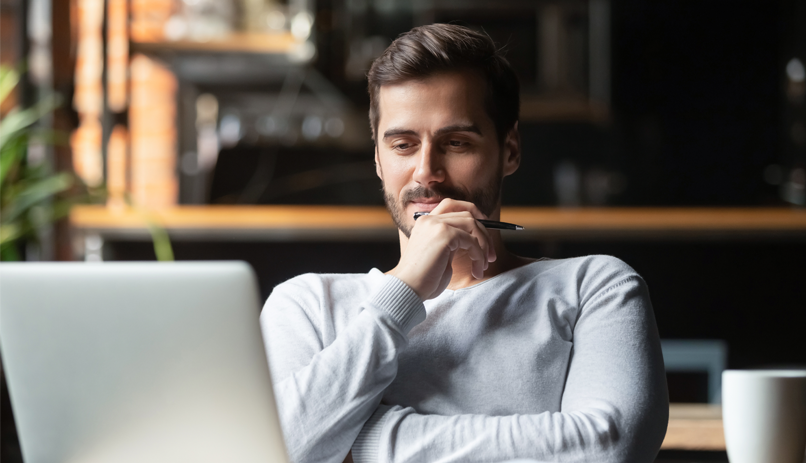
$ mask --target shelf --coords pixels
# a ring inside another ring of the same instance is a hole
[[[527,228],[524,238],[538,237],[569,240],[578,239],[633,239],[637,238],[658,239],[718,239],[772,237],[791,237],[806,238],[806,210],[787,208],[568,208],[507,208],[502,211],[502,220],[519,224]],[[520,238],[520,234],[513,234],[511,238]]]
[[[94,233],[107,238],[129,238],[136,239],[149,237],[147,226],[148,220],[167,229],[172,238],[187,239],[249,239],[265,241],[330,240],[394,240],[399,235],[387,211],[381,207],[343,206],[185,206],[144,213],[129,209],[114,211],[102,206],[76,206],[71,211],[69,221],[74,228],[85,233]]]
[[[299,43],[289,32],[282,33],[233,33],[224,38],[205,41],[180,40],[174,41],[144,42],[132,42],[132,50],[142,52],[221,52],[244,53],[257,53],[276,54],[287,53],[293,50]]]
[[[691,450],[722,451],[726,450],[723,426],[721,406],[702,404],[671,404],[669,423],[666,435],[661,448],[667,450]]]
[[[396,240],[398,235],[389,214],[383,207],[367,206],[183,206],[144,214],[129,210],[114,211],[102,206],[76,206],[71,210],[70,223],[77,231],[109,238],[148,239],[147,219],[166,228],[173,239],[243,239],[269,241],[329,240]],[[587,208],[569,209],[530,207],[509,207],[502,210],[502,220],[523,225],[527,230],[516,232],[502,232],[507,240],[732,239],[783,238],[806,239],[806,210],[778,208]]]

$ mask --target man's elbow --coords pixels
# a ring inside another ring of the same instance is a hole
[[[617,409],[608,407],[602,409],[598,408],[568,413],[574,432],[565,433],[565,437],[574,436],[571,441],[559,442],[558,454],[564,454],[562,447],[571,446],[582,450],[584,455],[579,455],[585,461],[610,462],[650,463],[654,461],[665,435],[668,422],[668,403],[663,407],[650,407],[640,416],[626,416]]]

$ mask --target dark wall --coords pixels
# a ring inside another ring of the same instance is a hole
[[[718,205],[763,204],[775,200],[774,188],[764,184],[762,174],[764,166],[780,161],[779,130],[784,63],[781,54],[786,35],[784,16],[787,2],[662,0],[649,2],[638,0],[616,0],[613,4],[613,101],[619,145],[630,181],[624,201],[631,204],[674,205]]]
[[[521,170],[508,181],[511,188],[504,193],[505,204],[557,204],[551,170],[562,160],[573,161],[583,174],[593,168],[617,173],[625,180],[623,189],[608,199],[608,205],[697,206],[783,205],[776,186],[764,182],[763,169],[772,164],[792,165],[791,156],[785,156],[781,138],[787,136],[782,129],[784,66],[789,57],[781,52],[788,47],[792,29],[806,26],[789,23],[787,13],[793,9],[790,1],[769,2],[717,0],[702,2],[691,0],[613,0],[612,5],[611,114],[606,123],[569,122],[541,123],[521,121],[524,158]]]

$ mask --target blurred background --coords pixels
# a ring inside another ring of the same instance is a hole
[[[265,298],[277,283],[304,272],[365,272],[374,266],[386,271],[397,263],[399,251],[395,233],[281,235],[238,231],[244,216],[266,214],[265,205],[309,206],[368,206],[371,212],[383,206],[367,118],[366,73],[373,59],[399,34],[419,25],[449,21],[484,30],[501,46],[520,77],[523,160],[520,170],[504,182],[504,206],[536,211],[643,210],[776,211],[796,213],[795,226],[756,228],[689,234],[595,233],[546,235],[509,243],[517,254],[560,258],[589,254],[613,254],[633,266],[649,284],[660,333],[667,342],[670,390],[674,402],[718,402],[713,382],[721,369],[806,365],[806,271],[806,228],[801,209],[806,205],[806,2],[795,0],[756,1],[744,0],[546,0],[0,0],[3,78],[3,187],[3,260],[147,260],[166,255],[180,260],[243,259],[255,266]],[[149,211],[192,211],[201,224],[185,235],[154,218]],[[3,459],[13,458],[13,419],[3,407]],[[14,134],[8,128],[24,109],[35,110]],[[96,218],[81,220],[69,208],[79,204]],[[118,225],[131,219],[132,210],[144,217],[140,226]],[[38,191],[23,190],[37,179]]]

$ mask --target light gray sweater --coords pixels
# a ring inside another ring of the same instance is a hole
[[[634,270],[618,259],[603,255],[569,259],[537,261],[464,289],[447,291],[424,304],[406,284],[373,268],[368,274],[302,275],[275,287],[260,317],[289,456],[295,462],[341,462],[352,448],[355,462],[446,462],[501,461],[518,458],[566,462],[653,462],[665,434],[668,418],[668,397],[660,345],[646,284]]]

